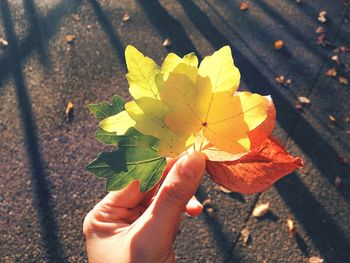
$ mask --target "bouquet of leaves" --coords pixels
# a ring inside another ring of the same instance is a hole
[[[271,136],[276,120],[276,111],[271,97],[243,91],[237,91],[240,81],[240,73],[233,60],[230,47],[226,46],[209,56],[205,57],[198,67],[198,59],[194,53],[187,54],[182,58],[173,53],[168,54],[160,67],[150,58],[146,57],[133,46],[127,46],[125,53],[128,72],[126,76],[129,83],[129,90],[133,100],[126,102],[118,96],[113,97],[112,104],[105,102],[88,106],[99,122],[100,127],[96,134],[96,139],[103,143],[114,146],[115,150],[98,154],[97,158],[88,165],[87,169],[98,177],[107,179],[107,191],[119,190],[136,180],[140,182],[140,192],[146,192],[159,183],[167,166],[167,158],[177,158],[184,153],[192,151],[202,151],[206,156],[206,171],[215,182],[231,191],[243,193],[252,193],[264,191],[279,179],[296,169],[302,167],[303,163],[300,158],[289,155],[278,141]]]

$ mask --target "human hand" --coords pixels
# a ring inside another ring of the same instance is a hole
[[[198,215],[202,210],[202,206],[197,200],[192,198],[200,183],[204,173],[205,161],[203,154],[196,152],[183,156],[178,161],[174,161],[169,165],[170,169],[159,189],[155,188],[147,193],[140,193],[139,185],[136,181],[120,191],[111,192],[90,211],[84,220],[83,231],[85,236],[89,263],[101,262],[105,263],[114,262],[175,262],[173,246],[180,224],[182,211],[186,210],[191,215]]]

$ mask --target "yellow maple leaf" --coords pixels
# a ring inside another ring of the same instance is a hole
[[[177,68],[170,72],[168,78],[164,80],[160,92],[160,97],[169,110],[165,117],[165,123],[175,132],[182,135],[187,134],[192,135],[201,131],[205,138],[217,148],[232,154],[246,152],[250,150],[250,141],[247,133],[255,128],[265,120],[268,103],[267,99],[260,95],[247,92],[234,93],[238,85],[235,81],[229,81],[230,77],[233,79],[238,76],[235,69],[234,64],[221,59],[220,51],[226,53],[228,48],[223,48],[207,60],[223,70],[213,70],[209,72],[207,76],[198,75],[196,81],[192,82],[187,76],[178,73]],[[203,74],[204,70],[200,67],[199,72]],[[180,63],[177,67],[184,67]],[[229,63],[231,67],[227,67]]]
[[[126,50],[126,59],[129,72],[127,76],[130,87],[130,92],[134,100],[125,104],[125,111],[104,120],[99,124],[104,130],[116,132],[122,136],[130,127],[134,127],[142,133],[160,138],[159,154],[170,157],[175,157],[184,151],[195,142],[199,134],[217,149],[233,155],[250,151],[250,141],[247,133],[254,129],[264,121],[267,115],[268,100],[262,96],[246,92],[236,92],[239,85],[240,77],[239,70],[235,67],[230,48],[226,46],[217,51],[211,56],[205,57],[198,70],[198,58],[192,53],[181,58],[172,53],[168,54],[160,69],[153,60],[142,55],[136,48],[128,46]]]
[[[129,128],[134,127],[141,132],[145,134],[154,136],[160,139],[159,154],[165,156],[169,155],[176,156],[180,154],[194,142],[194,138],[191,134],[181,135],[174,132],[164,123],[164,118],[168,111],[167,106],[159,99],[159,92],[160,86],[156,84],[156,76],[160,71],[164,78],[176,67],[181,63],[189,66],[188,68],[178,67],[179,72],[180,71],[191,79],[196,79],[198,70],[198,60],[194,53],[187,54],[182,59],[172,52],[168,54],[160,68],[151,58],[145,56],[134,47],[128,46],[125,52],[127,68],[128,68],[127,78],[130,86],[129,90],[134,99],[124,105],[126,110],[105,119],[100,122],[100,127],[106,131],[111,132],[115,132],[119,135],[124,135]]]

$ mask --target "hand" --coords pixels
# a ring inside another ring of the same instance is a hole
[[[121,191],[111,192],[90,211],[84,220],[83,229],[86,240],[89,263],[101,262],[105,263],[114,262],[150,262],[154,263],[161,262],[175,262],[173,246],[180,224],[182,211],[186,210],[191,215],[198,215],[202,210],[202,206],[197,200],[192,198],[202,179],[205,167],[205,158],[201,153],[195,152],[182,157],[177,161],[173,161],[172,166],[159,189],[155,188],[146,194],[139,191],[139,183],[135,181]]]

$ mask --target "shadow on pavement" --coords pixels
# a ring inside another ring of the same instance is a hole
[[[36,9],[35,4],[32,0],[23,0],[23,3],[25,14],[29,23],[29,32],[34,35],[33,41],[32,45],[36,47],[36,51],[37,51],[39,55],[39,59],[42,65],[43,65],[48,68],[49,64],[49,63],[47,55],[47,48],[44,42],[44,38],[43,33],[41,27],[41,18]]]
[[[114,30],[113,26],[105,14],[101,7],[101,6],[98,1],[94,0],[88,0],[93,9],[98,20],[103,30],[104,30],[108,37],[111,43],[115,50],[117,55],[124,65],[126,65],[126,63],[124,55],[124,49],[125,49]]]
[[[191,52],[195,52],[199,59],[201,59],[199,52],[197,50],[188,36],[182,25],[167,12],[161,5],[158,0],[151,1],[145,0],[137,0],[137,1],[145,12],[148,17],[153,25],[159,32],[163,39],[167,38],[171,38],[173,44],[166,48],[168,52],[175,52],[177,55],[182,56]]]
[[[69,1],[71,0],[62,0],[59,4],[49,11],[46,16],[38,16],[35,20],[40,22],[40,29],[36,27],[36,22],[31,22],[32,24],[30,30],[23,40],[17,43],[17,52],[16,56],[21,59],[22,64],[24,65],[29,56],[35,51],[44,56],[45,52],[45,46],[47,46],[50,38],[55,35],[60,22],[63,17],[77,8],[81,4],[82,0]],[[0,90],[2,87],[2,83],[8,78],[11,73],[11,67],[7,66],[12,63],[13,55],[11,49],[8,49],[0,58]],[[27,9],[27,13],[31,12],[30,8],[34,8],[36,10],[34,5],[26,3]],[[39,14],[36,13],[34,14],[27,14],[28,18],[29,16],[33,17]],[[37,40],[38,36],[37,33],[40,32],[41,40]],[[44,57],[44,61],[48,58]],[[45,62],[49,65],[49,61]]]
[[[275,188],[288,206],[297,218],[300,223],[322,255],[326,262],[349,262],[350,258],[350,253],[343,253],[348,250],[350,246],[350,241],[344,234],[342,230],[332,218],[332,217],[315,198],[304,185],[300,179],[295,174],[291,174],[296,185],[292,187],[282,182],[278,182],[275,186]],[[305,245],[299,240],[297,240],[299,247]],[[305,254],[306,248],[302,247],[302,250]]]
[[[26,38],[20,43],[19,43],[15,34],[11,13],[7,0],[0,0],[1,17],[5,30],[5,34],[10,44],[5,54],[1,57],[0,64],[0,86],[5,78],[12,76],[14,82],[17,101],[20,115],[28,161],[30,165],[31,181],[35,198],[34,203],[37,209],[40,226],[40,232],[44,244],[47,262],[64,262],[66,258],[59,239],[58,232],[58,227],[54,213],[50,188],[50,184],[48,180],[40,150],[36,128],[35,120],[33,116],[30,98],[27,89],[25,78],[22,69],[25,63],[25,59],[36,49],[40,55],[40,61],[46,66],[49,62],[45,54],[45,45],[48,41],[48,37],[54,35],[55,31],[49,30],[46,32],[50,32],[45,40],[42,36],[40,27],[41,21],[36,11],[34,2],[32,0],[24,1],[25,12],[30,23],[30,31]],[[53,9],[45,19],[46,24],[51,23],[52,27],[56,28],[62,15],[62,11],[67,11],[66,7],[62,3]],[[75,6],[80,2],[76,1]]]
[[[321,173],[332,185],[336,176],[346,176],[347,169],[340,164],[336,164],[329,156],[337,156],[337,153],[329,143],[321,137],[318,131],[313,128],[307,120],[303,118],[300,114],[290,102],[284,98],[278,90],[260,73],[258,68],[252,63],[237,49],[231,45],[232,50],[235,55],[235,62],[240,69],[243,80],[247,83],[249,87],[253,87],[252,92],[257,92],[261,94],[271,94],[274,99],[277,108],[286,113],[291,124],[288,124],[288,120],[278,121],[282,127],[294,141],[311,160]],[[344,235],[340,229],[331,217],[315,199],[299,179],[298,186],[299,196],[303,196],[302,201],[312,203],[314,208],[309,213],[313,211],[320,211],[321,215],[314,223],[306,224],[305,228],[310,234],[310,236],[322,254],[327,254],[329,243],[340,244],[341,247],[350,246],[349,240]],[[203,12],[190,0],[178,0],[182,5],[189,18],[197,28],[215,49],[219,48],[231,43],[211,22],[207,15]],[[305,216],[304,205],[290,200],[290,196],[296,196],[293,192],[280,191],[282,197],[292,209],[301,222],[308,218]],[[326,218],[328,223],[327,231],[323,230],[315,230],[315,226],[325,225],[320,222],[321,218]],[[347,193],[338,191],[343,197],[350,201],[350,193]],[[319,149],[321,145],[323,154],[315,154]],[[295,130],[296,125],[300,127],[300,131]],[[279,190],[283,186],[279,186]]]
[[[222,255],[224,255],[225,260],[222,262],[241,262],[241,260],[232,252],[239,238],[239,234],[237,232],[237,237],[232,241],[227,235],[223,229],[222,225],[211,215],[204,208],[203,210],[202,216],[209,228],[214,238],[215,238],[216,246],[220,251]],[[198,200],[202,203],[209,197],[201,185],[196,192],[195,196],[196,196]]]

